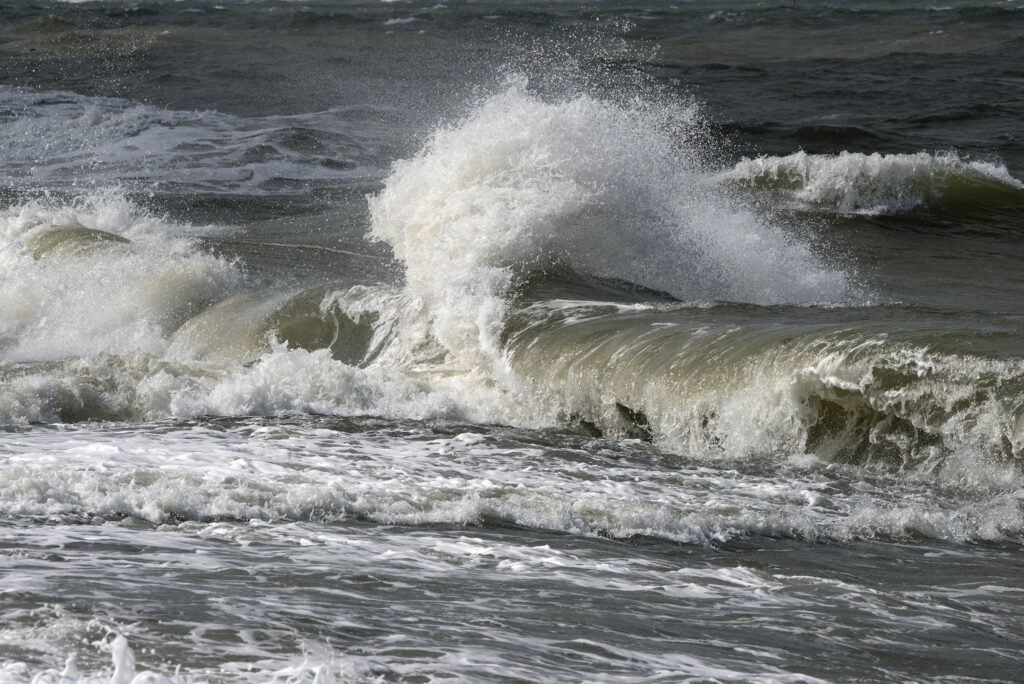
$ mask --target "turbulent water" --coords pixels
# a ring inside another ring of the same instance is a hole
[[[1024,667],[1024,9],[1019,1],[481,2],[0,0],[0,681],[28,683],[434,681],[1019,681]]]

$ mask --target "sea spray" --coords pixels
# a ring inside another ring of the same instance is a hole
[[[804,244],[732,202],[707,184],[675,134],[660,110],[639,102],[630,107],[584,95],[561,101],[546,101],[532,94],[524,81],[519,81],[485,100],[457,124],[437,130],[417,157],[397,163],[381,192],[370,198],[373,237],[387,241],[406,266],[406,290],[425,302],[434,335],[445,347],[453,363],[468,368],[491,366],[502,357],[500,337],[516,283],[530,272],[560,263],[580,274],[619,279],[670,293],[680,299],[720,299],[762,303],[842,300],[852,292],[849,275],[829,268]]]

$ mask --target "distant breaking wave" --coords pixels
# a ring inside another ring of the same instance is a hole
[[[991,204],[1024,204],[1024,183],[1012,176],[1003,164],[966,160],[952,153],[934,155],[923,152],[912,154],[868,154],[844,152],[837,155],[812,155],[801,151],[784,157],[764,157],[742,160],[732,169],[717,175],[717,180],[750,189],[777,193],[806,208],[852,214],[901,214],[920,208],[939,208],[949,211],[983,208]]]

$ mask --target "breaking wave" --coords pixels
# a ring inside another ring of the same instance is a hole
[[[516,283],[533,271],[559,265],[584,275],[621,280],[661,291],[681,299],[719,299],[760,303],[841,301],[854,291],[848,273],[828,266],[808,246],[750,212],[734,205],[705,183],[696,160],[701,141],[693,137],[694,111],[666,112],[659,106],[625,106],[585,96],[553,103],[532,96],[522,82],[484,101],[466,119],[437,131],[417,157],[397,163],[382,192],[370,199],[373,237],[387,241],[406,268],[406,289],[430,310],[432,332],[455,360],[472,366],[491,363],[501,356],[500,336]]]
[[[230,262],[197,250],[190,238],[191,228],[162,220],[143,211],[116,192],[91,194],[71,203],[45,199],[29,202],[0,211],[0,359],[7,362],[55,360],[69,356],[86,356],[104,353],[164,352],[167,334],[217,299],[220,293],[237,286],[240,277]]]
[[[952,153],[934,155],[923,152],[912,154],[868,154],[844,152],[837,155],[815,155],[799,152],[783,157],[765,157],[741,160],[734,168],[717,175],[720,181],[751,189],[776,193],[805,208],[851,214],[902,214],[921,208],[941,208],[946,211],[978,210],[993,205],[1021,205],[1024,201],[1024,183],[1012,176],[1003,164],[968,160]]]
[[[964,352],[973,344],[1006,350],[998,331],[957,334],[957,323],[924,317],[911,327],[894,308],[863,303],[855,273],[790,229],[741,204],[703,167],[697,114],[691,109],[607,101],[584,95],[554,100],[537,96],[521,81],[482,101],[462,119],[437,129],[417,156],[397,163],[381,191],[369,198],[371,238],[388,243],[404,269],[404,283],[332,282],[299,289],[255,290],[238,264],[204,251],[188,235],[197,229],[157,219],[114,194],[94,195],[75,203],[29,202],[2,214],[0,302],[0,420],[9,423],[274,415],[299,413],[465,421],[534,427],[567,426],[596,436],[648,440],[665,449],[702,458],[802,455],[927,475],[966,472],[980,460],[1013,464],[1024,447],[1024,363],[1017,354]],[[918,164],[995,181],[1000,173],[959,161],[920,156]],[[910,158],[876,158],[897,177],[914,166]],[[821,167],[834,169],[875,163],[849,154]],[[741,165],[734,174],[757,181],[772,176]],[[813,168],[820,160],[794,154],[796,168]],[[824,172],[792,171],[802,180]]]

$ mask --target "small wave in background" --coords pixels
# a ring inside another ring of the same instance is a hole
[[[784,157],[763,157],[744,160],[719,176],[722,181],[745,188],[773,193],[802,207],[828,212],[869,214],[904,214],[921,209],[947,213],[983,212],[993,205],[1010,205],[1017,209],[1024,200],[1024,184],[1012,176],[1003,164],[966,160],[953,153],[934,155],[923,152],[912,154],[865,154],[844,152],[837,155],[811,155],[800,152]]]

